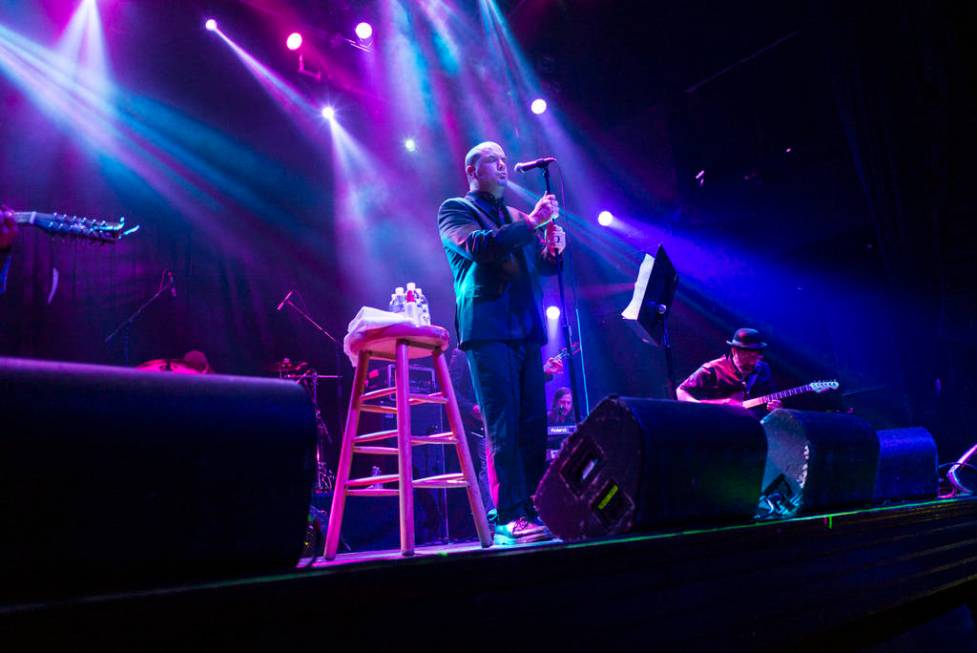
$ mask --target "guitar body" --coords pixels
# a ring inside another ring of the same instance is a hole
[[[698,400],[701,403],[705,403],[717,405],[736,405],[741,406],[745,398],[745,394],[743,391],[739,391],[725,398],[707,399]]]

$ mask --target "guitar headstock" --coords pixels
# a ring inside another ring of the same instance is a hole
[[[124,236],[134,232],[138,227],[126,229],[124,217],[117,222],[111,222],[107,221],[55,213],[50,214],[30,212],[29,223],[53,235],[59,235],[82,238],[103,243],[114,243]]]
[[[821,393],[832,390],[836,390],[841,386],[837,380],[828,380],[826,381],[816,381],[809,384],[812,391],[816,393]]]

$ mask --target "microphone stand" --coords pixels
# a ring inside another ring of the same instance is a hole
[[[334,347],[336,367],[336,406],[337,412],[339,433],[342,434],[345,422],[343,415],[343,387],[344,379],[342,371],[342,345],[331,333],[319,324],[309,315],[298,306],[292,302],[291,297],[287,297],[284,303],[300,315],[308,322],[319,332],[324,335],[333,343]],[[318,378],[326,378],[321,374]]]
[[[174,285],[174,279],[172,274],[169,274],[166,280],[154,294],[104,339],[104,344],[108,344],[121,331],[125,328],[125,333],[123,337],[123,349],[124,365],[130,366],[129,336],[132,324],[138,319],[145,310],[167,291],[171,289]]]
[[[564,256],[562,252],[557,255],[557,275],[560,305],[560,311],[561,329],[568,353],[567,358],[567,371],[570,378],[570,385],[573,398],[573,404],[575,423],[581,422],[580,400],[581,396],[578,391],[578,384],[573,352],[572,337],[565,296],[565,289],[563,272],[564,268]],[[551,194],[549,163],[542,167],[546,194]]]

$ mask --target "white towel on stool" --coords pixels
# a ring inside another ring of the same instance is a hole
[[[412,324],[413,322],[402,313],[395,313],[370,307],[363,306],[348,326],[347,333],[344,339],[344,351],[355,368],[359,358],[350,351],[350,342],[353,337],[374,329],[405,323]]]

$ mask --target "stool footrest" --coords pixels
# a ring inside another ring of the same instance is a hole
[[[399,474],[387,474],[385,475],[380,475],[351,479],[346,482],[346,487],[349,488],[362,487],[399,481]]]
[[[463,488],[468,486],[462,473],[447,473],[413,480],[413,486],[416,488],[424,488],[428,489],[433,488]]]
[[[429,445],[433,444],[444,445],[448,445],[455,444],[457,441],[452,431],[448,431],[424,436],[415,436],[411,438],[411,445]]]
[[[394,394],[396,391],[396,387],[387,387],[384,388],[364,393],[360,396],[360,401],[369,401],[388,396]]]
[[[379,405],[371,404],[362,404],[358,407],[360,411],[365,412],[387,414],[391,414],[395,415],[397,412],[396,406]]]
[[[399,496],[399,489],[377,488],[351,488],[346,491],[346,496],[361,496],[382,497]]]
[[[447,404],[447,399],[441,392],[439,392],[428,394],[409,394],[409,401],[410,405],[431,404]]]
[[[392,438],[398,435],[398,429],[390,429],[392,430],[387,430],[368,433],[355,436],[354,441],[354,446],[359,444],[378,441]]]
[[[393,447],[371,446],[353,446],[353,454],[382,455],[399,455],[399,449]]]

